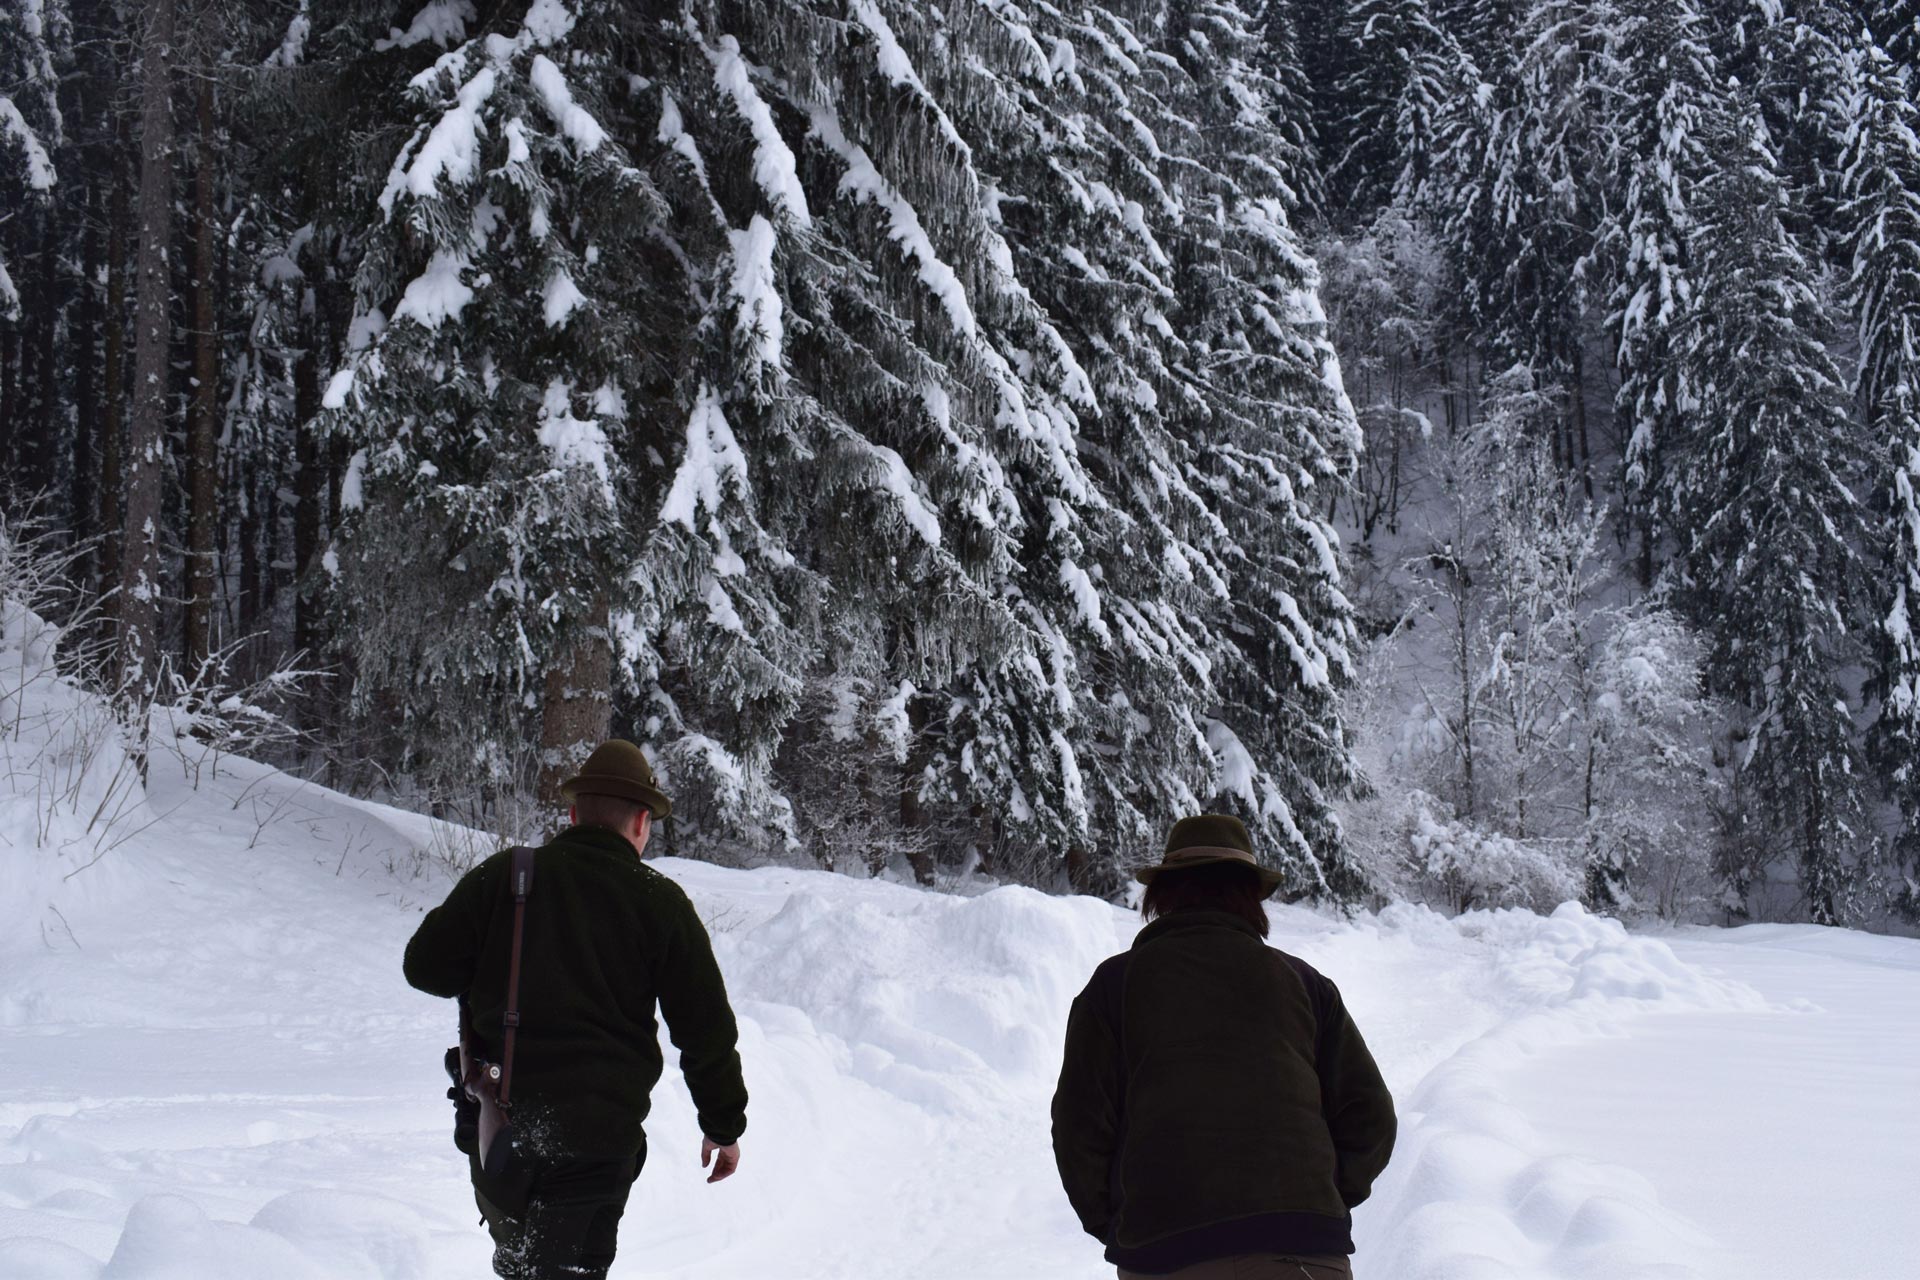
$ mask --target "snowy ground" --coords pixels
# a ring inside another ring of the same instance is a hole
[[[445,873],[418,865],[431,830],[423,818],[352,801],[243,761],[190,788],[180,770],[157,771],[142,829],[65,882],[31,870],[30,796],[1,805],[0,1002],[0,1278],[98,1280],[478,1277],[488,1252],[452,1145],[439,1059],[452,1031],[451,1009],[404,986],[398,956],[421,910],[445,892]],[[1454,920],[1399,907],[1349,924],[1299,909],[1277,910],[1273,942],[1305,956],[1339,982],[1403,1105],[1403,1142],[1375,1198],[1356,1215],[1365,1280],[1914,1277],[1920,1235],[1920,943],[1781,925],[1644,938],[1567,908],[1550,918],[1508,912]],[[707,916],[741,1019],[752,1106],[741,1175],[717,1188],[702,1183],[691,1106],[671,1069],[649,1126],[653,1151],[624,1225],[616,1276],[1090,1278],[1111,1274],[1073,1221],[1054,1180],[1045,1117],[1067,1003],[1098,959],[1126,945],[1137,923],[1115,907],[1007,888],[963,898],[820,874],[663,862]]]

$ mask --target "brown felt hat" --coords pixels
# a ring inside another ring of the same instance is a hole
[[[614,796],[644,805],[656,819],[667,817],[671,811],[671,801],[659,788],[651,765],[640,748],[630,741],[613,738],[596,747],[581,767],[579,773],[563,782],[560,789],[562,796],[570,802],[580,795],[593,794]]]
[[[1143,884],[1150,884],[1161,873],[1220,863],[1242,863],[1257,871],[1263,892],[1271,894],[1285,879],[1279,871],[1259,865],[1253,854],[1247,829],[1240,819],[1226,814],[1203,814],[1178,820],[1169,833],[1162,862],[1139,869],[1134,877]]]

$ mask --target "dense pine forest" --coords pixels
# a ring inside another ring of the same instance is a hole
[[[7,570],[68,624],[71,663],[112,688],[130,723],[225,738],[328,782],[508,833],[544,823],[560,777],[610,732],[644,744],[677,804],[665,843],[689,857],[1002,878],[1111,894],[1175,817],[1207,807],[1240,813],[1296,898],[1589,907],[1673,918],[1887,924],[1920,914],[1920,71],[1920,6],[1898,0],[508,0],[5,0],[0,12],[0,440]]]

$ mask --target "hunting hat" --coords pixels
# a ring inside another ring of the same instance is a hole
[[[644,805],[656,819],[667,817],[671,811],[671,801],[658,787],[654,771],[641,749],[629,740],[612,739],[595,748],[581,767],[579,773],[561,783],[561,795],[570,802],[580,795],[591,794],[614,796]]]
[[[1225,814],[1204,814],[1182,819],[1175,823],[1168,836],[1162,862],[1136,871],[1135,879],[1149,885],[1161,873],[1220,863],[1241,863],[1256,870],[1264,893],[1271,894],[1283,881],[1281,873],[1258,864],[1253,854],[1249,835],[1241,819]]]

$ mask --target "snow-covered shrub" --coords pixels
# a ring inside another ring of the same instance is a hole
[[[1544,911],[1579,896],[1583,883],[1577,847],[1564,840],[1523,841],[1497,832],[1477,830],[1458,820],[1435,816],[1433,797],[1415,797],[1413,828],[1406,839],[1413,870],[1429,883],[1443,887],[1448,908],[1456,912],[1487,907],[1515,906]]]
[[[0,945],[25,937],[57,937],[62,929],[59,898],[86,889],[111,872],[111,867],[71,882],[105,858],[126,833],[148,821],[145,789],[110,702],[85,683],[103,673],[95,619],[79,606],[67,582],[76,553],[0,511]]]
[[[1701,690],[1700,640],[1671,613],[1645,608],[1612,610],[1593,665],[1588,736],[1591,805],[1586,826],[1590,861],[1610,874],[1616,905],[1672,919],[1686,918],[1711,905],[1717,888],[1711,852],[1715,845],[1715,812],[1722,805],[1723,779],[1711,762],[1712,704]]]
[[[137,685],[115,679],[110,625],[71,585],[75,565],[86,552],[0,512],[0,765],[8,781],[0,791],[0,837],[21,849],[54,850],[56,862],[78,860],[62,876],[101,857],[147,818],[145,782],[156,761],[167,760],[195,786],[217,769],[220,756],[258,751],[290,738],[292,731],[273,704],[297,690],[306,673],[285,665],[246,685],[231,682],[241,647],[225,649],[188,674],[163,661],[156,679]]]

